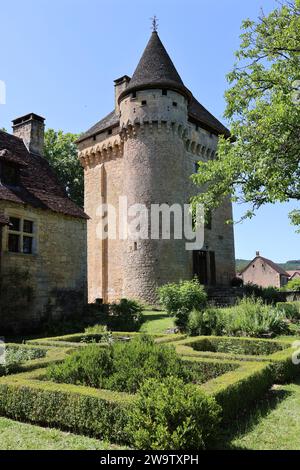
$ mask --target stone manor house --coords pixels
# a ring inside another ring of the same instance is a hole
[[[258,285],[262,287],[271,287],[269,286],[280,288],[285,286],[288,282],[291,277],[291,275],[280,266],[271,260],[261,256],[259,251],[257,250],[255,258],[251,261],[242,269],[238,275],[243,280],[244,284],[254,284]]]
[[[187,251],[184,240],[119,239],[101,239],[96,232],[99,221],[99,208],[103,204],[110,204],[118,208],[119,196],[127,196],[128,205],[143,204],[148,208],[152,204],[186,204],[199,189],[192,183],[190,176],[197,171],[198,160],[214,159],[219,135],[229,136],[229,131],[211,114],[202,106],[184,84],[162,43],[156,31],[154,31],[132,77],[125,75],[115,81],[115,106],[112,112],[86,132],[78,141],[79,157],[84,168],[85,180],[85,211],[88,215],[88,295],[90,303],[100,298],[105,302],[125,297],[141,299],[150,303],[156,301],[156,289],[158,285],[182,279],[191,279],[196,274],[202,283],[208,285],[229,285],[235,274],[234,238],[232,225],[224,224],[233,215],[230,199],[213,213],[210,221],[206,224],[204,245],[201,250]]]
[[[13,135],[0,130],[0,283],[0,337],[5,329],[20,330],[26,328],[32,329],[49,316],[60,318],[65,313],[75,312],[86,300],[86,216],[83,210],[71,201],[57,179],[48,162],[43,156],[44,132],[44,119],[36,114],[29,114],[13,121]]]

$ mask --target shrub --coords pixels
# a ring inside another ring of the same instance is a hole
[[[276,305],[279,310],[283,311],[286,317],[291,320],[299,320],[300,318],[300,301],[297,301],[293,302],[278,302]]]
[[[258,337],[268,335],[288,334],[289,330],[284,313],[274,307],[266,305],[263,303],[262,299],[256,298],[244,298],[234,307],[224,309],[220,309],[220,315],[218,319],[219,323],[219,330],[222,326],[223,334],[228,335]]]
[[[271,386],[274,382],[274,377],[272,367],[269,363],[249,363],[242,364],[237,370],[220,376],[215,379],[208,382],[202,386],[205,391],[213,396],[222,409],[222,417],[225,421],[230,420],[240,412],[248,409],[251,404],[261,397]]]
[[[234,277],[231,281],[231,286],[234,287],[242,287],[243,285],[243,279],[239,277]]]
[[[128,343],[116,343],[104,348],[100,348],[96,345],[90,345],[75,352],[71,355],[67,357],[63,363],[50,366],[47,371],[47,375],[48,379],[63,383],[81,384],[93,387],[135,393],[147,378],[155,378],[159,379],[171,375],[177,376],[183,379],[187,382],[193,378],[193,372],[188,369],[176,354],[175,350],[172,346],[158,345],[149,337],[144,336],[134,339]]]
[[[23,347],[21,346],[15,346],[9,345],[5,350],[5,364],[0,364],[0,376],[12,373],[17,371],[23,363],[31,360],[36,359],[42,358],[46,356],[46,352],[44,349]]]
[[[107,326],[107,328],[113,331],[137,331],[140,327],[143,322],[143,313],[142,315],[143,308],[141,304],[134,300],[124,298],[118,303],[114,303],[110,305],[108,309],[103,312],[100,316],[101,320],[99,323]]]
[[[217,353],[222,353],[244,355],[264,356],[269,355],[275,352],[280,351],[284,348],[284,344],[276,341],[261,339],[240,338],[208,336],[210,337],[195,338],[194,342],[191,339],[182,343],[191,347],[196,351],[209,351]]]
[[[86,310],[93,320],[93,325],[106,326],[108,330],[115,331],[138,331],[144,319],[143,316],[143,306],[138,302],[134,300],[123,298],[118,303],[106,304],[90,304]]]
[[[47,369],[47,377],[49,380],[53,380],[59,383],[80,384],[98,388],[105,388],[106,381],[111,372],[113,365],[112,352],[112,348],[100,348],[96,345],[92,344],[77,351],[67,357],[63,363],[50,365]]]
[[[289,329],[286,319],[285,313],[280,309],[263,303],[262,299],[258,298],[243,298],[238,304],[233,307],[217,309],[218,308],[210,308],[204,311],[192,311],[189,315],[186,325],[186,330],[188,334],[192,336],[205,335],[225,335],[258,337],[263,336],[271,336],[289,333]]]
[[[255,284],[249,283],[244,285],[244,293],[246,297],[258,298],[262,299],[265,303],[270,304],[274,304],[277,302],[284,300],[282,293],[276,288],[271,286],[265,288],[257,285]]]
[[[284,383],[288,382],[292,380],[298,376],[299,378],[300,371],[299,364],[293,362],[292,357],[295,353],[297,357],[297,360],[299,356],[298,351],[296,346],[295,348],[291,347],[282,351],[279,351],[273,354],[270,359],[271,361],[271,365],[274,377],[274,383]]]
[[[199,280],[195,279],[191,281],[182,281],[177,284],[167,284],[159,288],[158,293],[160,302],[166,311],[175,317],[175,323],[177,327],[183,330],[185,329],[188,321],[189,313],[194,309],[202,311],[204,309],[207,303],[207,295],[203,286],[199,285]]]
[[[291,279],[286,285],[284,288],[284,290],[289,291],[300,291],[300,279],[299,277],[297,278]]]
[[[98,342],[109,343],[113,341],[113,337],[111,332],[107,329],[107,326],[103,325],[96,324],[96,325],[85,328],[84,334],[80,340],[80,342],[88,343],[89,342]]]
[[[207,299],[207,295],[203,286],[200,285],[198,279],[194,279],[190,281],[181,281],[177,284],[173,283],[163,285],[158,290],[159,300],[163,307],[169,314],[176,315],[177,311],[183,308],[189,311],[195,308],[200,310],[206,307]]]
[[[221,311],[216,308],[209,308],[204,311],[193,310],[190,314],[188,320],[186,330],[189,335],[194,336],[204,335],[221,334],[219,318],[219,312]]]
[[[187,325],[189,318],[190,312],[188,308],[183,307],[178,310],[177,311],[174,319],[174,323],[177,328],[181,331],[186,331]]]
[[[152,379],[145,382],[141,388],[138,397],[129,413],[129,422],[127,430],[130,439],[136,449],[151,450],[194,450],[206,449],[216,435],[220,418],[220,408],[212,398],[207,396],[199,389],[193,385],[185,385],[182,380],[175,377],[169,377],[162,380]]]
[[[61,429],[109,440],[115,442],[128,443],[125,428],[127,421],[127,411],[132,399],[124,394],[116,394],[102,390],[92,394],[91,389],[75,390],[73,385],[64,386],[37,381],[38,377],[33,381],[24,378],[19,380],[15,378],[12,382],[0,382],[0,414],[19,421],[36,423],[45,426],[57,427]]]
[[[168,314],[173,315],[178,311],[178,309],[182,307],[180,299],[179,285],[175,283],[170,283],[162,286],[158,288],[158,294],[160,303],[167,312]]]

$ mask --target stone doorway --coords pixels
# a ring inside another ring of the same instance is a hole
[[[193,275],[199,279],[200,284],[213,286],[216,285],[216,269],[215,256],[215,252],[211,251],[199,250],[193,251]]]

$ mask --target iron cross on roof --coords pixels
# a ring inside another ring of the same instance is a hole
[[[151,18],[152,24],[152,28],[153,32],[157,32],[159,23],[158,24],[158,19],[156,15],[153,15],[155,16]]]

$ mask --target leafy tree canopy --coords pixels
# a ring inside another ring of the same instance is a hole
[[[70,198],[81,207],[83,206],[84,184],[83,170],[77,156],[77,150],[75,142],[79,137],[79,134],[65,133],[62,130],[56,131],[52,129],[48,129],[45,133],[45,137],[44,154],[56,173],[60,181],[64,186]]]
[[[205,162],[200,162],[198,174],[192,176],[195,183],[205,188],[205,192],[195,197],[194,202],[203,203],[208,211],[218,207],[230,192],[234,202],[250,203],[252,209],[245,212],[244,217],[252,217],[257,209],[267,203],[284,202],[292,200],[300,201],[300,0],[294,2],[286,1],[267,16],[262,12],[257,22],[247,20],[243,22],[240,48],[236,53],[236,62],[228,78],[230,86],[225,95],[227,105],[225,116],[230,123],[232,138],[220,137],[216,159]],[[292,223],[300,225],[300,210],[296,208],[290,215]]]

